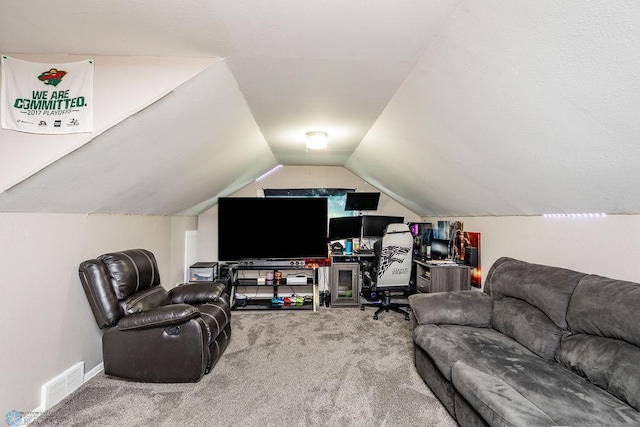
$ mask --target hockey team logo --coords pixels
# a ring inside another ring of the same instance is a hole
[[[51,85],[55,87],[61,82],[63,78],[68,72],[60,70],[53,68],[48,71],[42,72],[38,77],[38,79],[47,85]]]

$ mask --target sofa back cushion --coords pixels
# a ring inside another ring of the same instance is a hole
[[[640,284],[590,275],[582,279],[574,292],[568,307],[567,320],[572,335],[563,338],[555,359],[562,364],[640,411]]]
[[[494,298],[494,306],[492,324],[494,328],[517,341],[538,355],[547,359],[553,359],[560,342],[561,337],[566,334],[567,324],[565,316],[572,293],[585,274],[562,268],[535,264],[504,257],[499,259],[492,265],[485,282],[485,291]]]

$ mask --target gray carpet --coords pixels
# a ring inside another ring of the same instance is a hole
[[[149,384],[128,382],[98,375],[38,419],[33,425],[101,426],[379,426],[452,426],[456,424],[420,378],[414,367],[410,325],[400,314],[384,312],[377,321],[372,319],[373,308],[362,311],[356,308],[322,308],[317,314],[309,311],[265,312],[234,311],[232,315],[232,337],[228,348],[212,371],[198,383],[184,384]]]

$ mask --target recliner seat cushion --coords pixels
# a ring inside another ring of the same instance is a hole
[[[474,360],[479,361],[487,359],[500,359],[507,352],[514,357],[518,358],[524,355],[532,357],[538,357],[528,349],[512,339],[491,328],[479,328],[467,326],[447,325],[418,325],[413,331],[414,342],[429,355],[442,374],[447,380],[451,381],[451,372],[456,362],[460,360]]]
[[[451,381],[456,390],[492,425],[581,425],[597,423],[601,425],[616,425],[633,422],[640,422],[640,413],[618,399],[553,361],[545,360],[514,340],[493,329],[450,325],[418,325],[414,331],[414,342],[428,354],[444,377]]]
[[[506,351],[504,357],[493,360],[483,359],[481,364],[470,361],[460,361],[455,363],[452,372],[452,380],[455,388],[490,424],[510,426],[517,425],[596,425],[600,426],[633,425],[640,423],[640,412],[591,383],[554,362],[547,361],[535,355],[514,357]]]

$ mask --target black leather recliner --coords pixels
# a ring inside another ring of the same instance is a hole
[[[188,284],[176,287],[167,292],[161,284],[155,256],[143,248],[101,255],[97,258],[82,262],[79,267],[79,276],[98,326],[105,331],[102,338],[105,375],[143,382],[197,382],[213,368],[228,345],[231,334],[231,313],[226,286],[221,283],[206,283]]]

